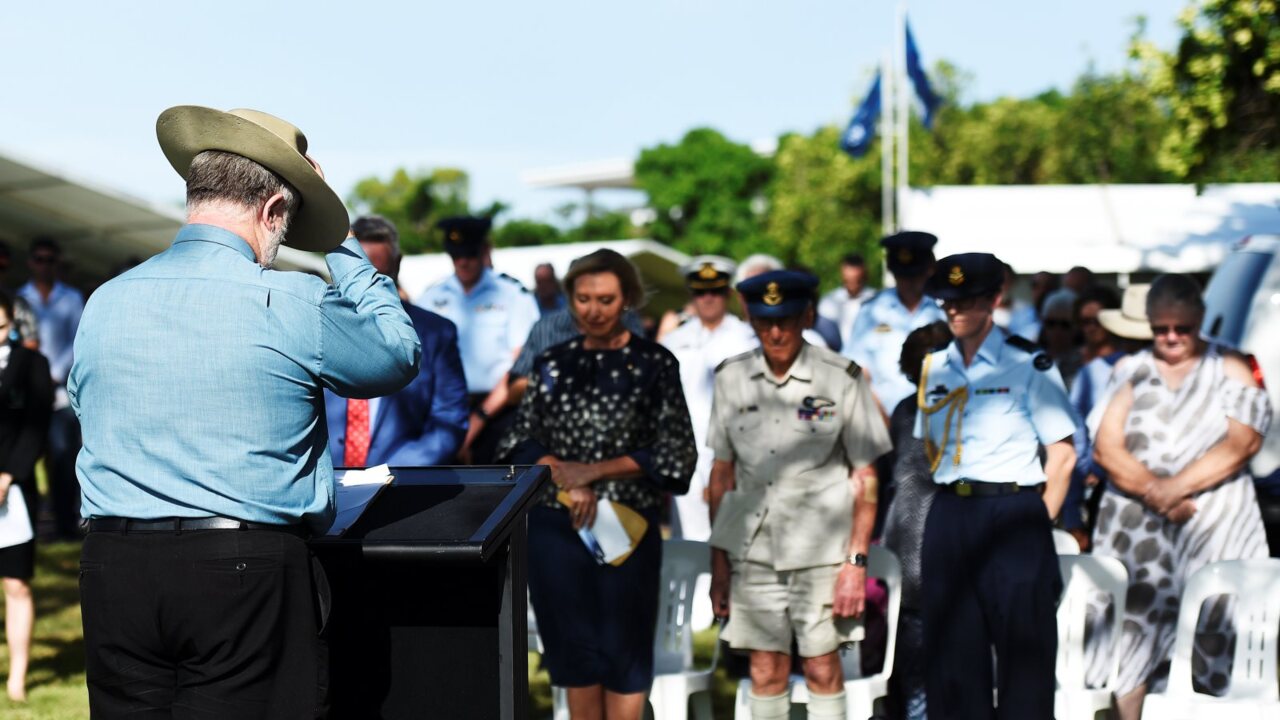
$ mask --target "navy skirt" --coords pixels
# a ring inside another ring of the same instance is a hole
[[[549,672],[553,686],[582,687],[601,685],[607,690],[618,693],[648,692],[652,683],[654,670],[654,642],[662,553],[657,512],[643,512],[650,525],[636,551],[619,567],[598,565],[573,528],[567,510],[538,505],[528,515],[529,592],[545,651],[542,661]]]

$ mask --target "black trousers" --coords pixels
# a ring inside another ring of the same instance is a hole
[[[303,539],[278,531],[211,530],[176,533],[89,533],[83,544],[80,579],[90,709],[93,720],[130,719],[311,719],[325,716],[328,679],[327,651],[321,633],[320,597],[327,598],[327,586]]]
[[[1062,584],[1047,511],[1037,492],[987,497],[963,497],[941,492],[934,499],[924,534],[922,579],[927,700],[930,720],[963,719],[1037,720],[1053,718],[1057,640],[1056,607]],[[998,690],[998,707],[993,707],[992,647],[996,654],[994,687]]]

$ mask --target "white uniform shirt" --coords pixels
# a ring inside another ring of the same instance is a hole
[[[715,370],[724,360],[758,347],[758,339],[748,323],[731,314],[727,314],[715,329],[708,329],[696,317],[669,333],[661,342],[677,357],[680,376],[699,452],[697,468],[687,494],[675,497],[682,538],[692,540],[705,540],[710,537],[710,520],[703,492],[708,481],[714,454],[706,445],[715,381]]]
[[[875,295],[875,291],[864,287],[857,295],[850,295],[845,287],[839,286],[822,296],[817,308],[818,315],[829,319],[836,323],[839,329],[842,348],[850,345],[853,331],[853,326],[859,311],[865,302]]]
[[[513,363],[516,355],[526,340],[533,325],[539,319],[539,311],[534,297],[517,283],[500,277],[487,268],[470,292],[464,291],[456,275],[452,275],[430,287],[418,298],[416,305],[446,317],[457,326],[459,347],[469,394],[487,393],[493,389]]]

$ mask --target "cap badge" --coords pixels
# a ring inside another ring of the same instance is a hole
[[[457,243],[461,242],[461,236],[459,232],[455,230],[456,231],[451,231],[448,235],[448,241],[453,243]]]
[[[911,264],[915,258],[910,250],[903,248],[898,251],[897,256],[897,261],[902,264]]]
[[[698,272],[698,278],[705,280],[716,280],[720,273],[714,268],[713,263],[707,262],[702,264],[701,268]]]
[[[778,305],[783,301],[783,297],[780,292],[777,282],[770,282],[766,287],[766,291],[762,298],[765,305],[772,306]]]
[[[947,280],[954,286],[961,286],[965,281],[965,276],[961,266],[953,266],[951,269]]]

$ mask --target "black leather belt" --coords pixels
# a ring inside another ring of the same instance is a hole
[[[309,531],[304,524],[289,525],[252,522],[223,517],[183,518],[169,518],[144,520],[118,517],[99,517],[89,519],[88,528],[90,532],[147,533],[178,533],[190,531],[226,530],[282,532],[304,538],[311,536]]]
[[[1016,483],[1002,483],[975,481],[963,479],[954,483],[939,485],[939,491],[954,494],[961,497],[988,497],[1030,492],[1040,493],[1044,483],[1033,485],[1020,485]]]

